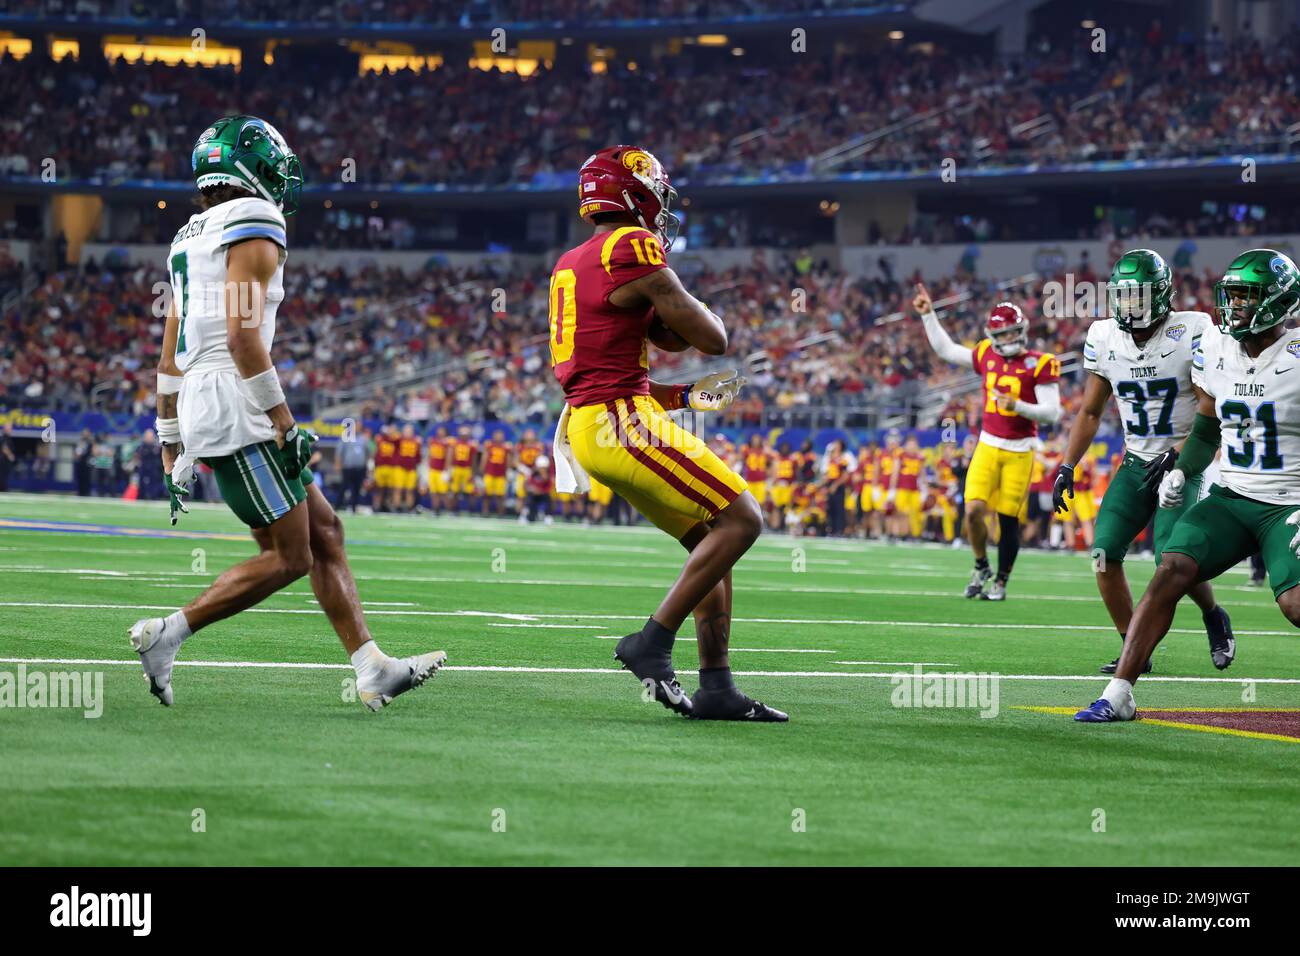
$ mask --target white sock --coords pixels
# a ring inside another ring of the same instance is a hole
[[[181,643],[190,636],[192,632],[183,611],[179,610],[164,618],[164,633],[168,639],[173,639]]]
[[[359,684],[366,684],[381,678],[386,665],[390,658],[379,649],[373,639],[366,642],[351,655],[351,662],[357,675]]]
[[[1102,695],[1113,707],[1117,707],[1131,696],[1133,687],[1129,681],[1117,678],[1112,678]]]

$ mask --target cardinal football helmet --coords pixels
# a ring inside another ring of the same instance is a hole
[[[680,219],[669,210],[677,195],[661,163],[650,152],[633,146],[619,145],[600,150],[586,160],[579,171],[579,216],[590,223],[593,215],[605,212],[627,212],[632,214],[641,226],[655,233],[666,251],[670,248],[680,225]]]
[[[1021,309],[1011,302],[1001,302],[993,307],[986,322],[985,331],[992,344],[993,349],[1002,357],[1014,357],[1024,352],[1028,346],[1028,323]]]

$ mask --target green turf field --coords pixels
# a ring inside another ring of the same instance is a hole
[[[197,505],[172,538],[139,533],[168,529],[166,505],[7,494],[0,499],[0,668],[103,673],[103,716],[91,720],[75,709],[0,708],[0,862],[7,864],[1294,864],[1300,843],[1300,745],[1144,724],[1089,726],[1017,706],[1087,705],[1105,685],[1095,670],[1118,646],[1096,595],[1087,558],[1023,552],[1007,604],[965,602],[966,551],[764,536],[736,571],[733,668],[743,689],[791,714],[789,725],[700,724],[642,702],[634,678],[613,668],[612,639],[640,626],[680,567],[680,549],[654,530],[395,516],[348,517],[349,550],[376,637],[391,654],[446,648],[449,668],[378,715],[342,698],[351,669],[304,581],[243,616],[209,628],[185,644],[180,664],[174,677],[176,707],[162,709],[149,694],[125,635],[134,619],[174,609],[253,547],[232,515]],[[1300,642],[1265,590],[1250,589],[1241,570],[1222,578],[1220,600],[1232,611],[1240,651],[1231,671],[1214,672],[1196,608],[1187,604],[1156,656],[1157,674],[1138,685],[1139,708],[1241,705],[1249,678],[1255,707],[1300,708]],[[926,673],[998,673],[998,714],[985,719],[976,708],[895,708],[891,677],[918,662]],[[694,647],[688,623],[676,650],[682,684],[694,691]],[[77,534],[16,527],[21,522],[83,523]],[[1151,568],[1134,558],[1129,570],[1139,591]]]

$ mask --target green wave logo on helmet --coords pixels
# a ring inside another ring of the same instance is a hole
[[[1173,293],[1172,272],[1163,258],[1151,249],[1135,249],[1124,253],[1116,262],[1107,286],[1110,313],[1119,328],[1127,332],[1148,329],[1162,322],[1170,313]]]
[[[1254,249],[1241,254],[1228,267],[1223,277],[1215,286],[1217,320],[1221,330],[1239,340],[1276,326],[1300,311],[1300,271],[1290,257],[1273,249]]]
[[[303,179],[299,160],[274,126],[259,118],[241,115],[220,119],[199,136],[192,153],[192,167],[199,190],[214,186],[231,185],[272,202],[288,216],[297,210]]]

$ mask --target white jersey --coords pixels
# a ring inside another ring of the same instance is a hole
[[[1150,460],[1184,440],[1189,434],[1195,417],[1197,401],[1192,388],[1192,365],[1193,353],[1206,329],[1213,327],[1212,319],[1204,312],[1176,311],[1171,313],[1146,343],[1139,348],[1131,334],[1118,327],[1113,319],[1098,320],[1089,327],[1084,347],[1083,369],[1105,378],[1111,385],[1123,422],[1126,450],[1144,460]]]
[[[1215,327],[1206,331],[1194,361],[1193,382],[1214,398],[1221,429],[1220,484],[1243,496],[1263,502],[1280,505],[1300,504],[1300,330],[1289,330],[1255,359],[1250,359],[1241,344]]]
[[[227,273],[226,258],[229,246],[251,238],[268,238],[280,247],[280,261],[266,291],[260,336],[269,353],[274,339],[276,311],[284,297],[283,278],[286,244],[285,221],[279,209],[269,201],[251,196],[222,203],[193,216],[175,236],[168,255],[167,266],[180,323],[175,359],[184,376],[177,407],[182,441],[191,457],[220,456],[276,436],[268,417],[253,406],[244,395],[241,379],[227,345],[226,290]],[[241,292],[240,299],[251,310],[251,292]]]

